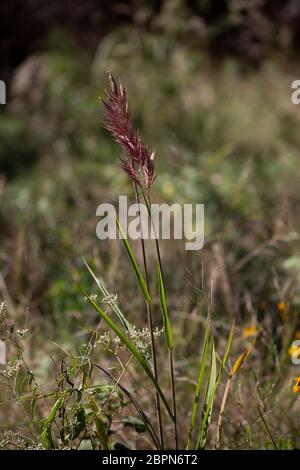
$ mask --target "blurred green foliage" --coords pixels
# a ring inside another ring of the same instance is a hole
[[[299,205],[299,111],[290,101],[290,85],[294,74],[275,61],[264,62],[259,70],[245,71],[236,60],[227,59],[216,66],[205,52],[181,40],[181,34],[185,27],[184,14],[178,17],[169,2],[168,9],[155,19],[154,30],[141,33],[137,27],[123,27],[109,34],[100,42],[92,61],[84,51],[72,48],[62,34],[51,36],[51,46],[48,51],[29,58],[16,71],[11,87],[11,101],[0,117],[0,161],[4,179],[1,209],[1,232],[3,257],[7,256],[7,283],[17,301],[33,301],[38,311],[60,317],[77,306],[77,290],[68,287],[72,277],[82,269],[81,254],[96,256],[98,267],[111,267],[112,275],[121,289],[127,281],[113,267],[111,248],[95,239],[96,208],[99,203],[116,200],[118,193],[131,193],[129,182],[119,168],[119,150],[101,126],[102,105],[97,96],[103,96],[107,82],[106,71],[110,70],[126,84],[135,119],[145,141],[157,152],[157,178],[154,191],[156,199],[171,202],[196,202],[205,204],[207,251],[215,242],[222,243],[233,296],[239,313],[247,312],[245,296],[249,291],[256,311],[263,300],[276,303],[284,294],[274,287],[274,271],[282,286],[294,277],[291,268],[299,247],[297,214]],[[190,295],[198,284],[202,254],[192,259],[187,253],[184,262],[194,275]],[[177,265],[170,252],[169,284],[175,293],[187,275],[184,269],[171,279],[172,264]],[[253,251],[255,255],[238,269],[236,265]],[[299,303],[296,286],[292,289],[295,306]],[[219,307],[224,310],[224,300],[220,292]]]

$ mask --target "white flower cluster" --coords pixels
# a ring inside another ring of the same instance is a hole
[[[130,339],[135,345],[138,350],[143,354],[148,355],[147,349],[151,343],[151,333],[149,329],[147,328],[137,329],[135,325],[131,325],[131,327],[128,334]],[[154,331],[153,330],[153,335],[155,340],[159,338],[163,331],[156,327]]]
[[[151,343],[151,331],[147,328],[138,329],[135,325],[130,325],[128,333],[129,338],[139,351],[141,353],[146,356],[150,360],[149,354],[147,350]],[[111,332],[107,331],[102,334],[97,334],[93,347],[96,349],[100,349],[108,351],[112,351],[114,346],[121,347],[121,339],[117,336],[112,337]],[[158,339],[162,335],[163,329],[156,327],[153,332],[154,340]]]
[[[112,338],[110,333],[111,332],[107,331],[103,334],[98,334],[94,343],[93,347],[96,349],[101,349],[107,351],[111,350],[113,345],[119,346],[120,344],[120,339],[121,338],[117,337]]]
[[[116,294],[108,294],[108,295],[102,298],[101,302],[110,305],[108,306],[113,306],[117,303],[118,299],[118,295]]]
[[[19,434],[10,430],[5,430],[0,436],[0,449],[6,449],[11,445],[16,446],[19,448],[28,448],[28,444],[24,438]]]
[[[6,379],[10,380],[15,379],[19,371],[23,361],[19,358],[17,358],[9,362],[5,370],[0,371],[0,372]]]
[[[2,323],[4,321],[7,311],[7,305],[5,301],[1,302],[0,303],[0,322]]]

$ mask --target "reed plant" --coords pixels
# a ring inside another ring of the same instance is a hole
[[[163,390],[158,372],[159,367],[154,335],[153,300],[153,292],[150,293],[149,264],[154,262],[148,253],[142,235],[140,243],[140,247],[142,255],[142,266],[140,266],[133,249],[123,230],[119,220],[116,221],[126,253],[145,302],[151,341],[151,359],[149,360],[142,356],[128,337],[128,328],[130,329],[130,320],[120,310],[119,306],[115,305],[114,310],[121,322],[120,326],[80,287],[90,304],[120,339],[143,369],[152,383],[156,401],[158,438],[159,448],[164,450],[165,444],[165,430],[161,406],[163,406],[173,427],[173,448],[185,447],[189,449],[204,449],[206,445],[212,414],[215,397],[231,346],[234,330],[234,321],[231,329],[224,354],[222,358],[217,355],[212,325],[209,313],[206,324],[202,353],[200,357],[199,372],[197,379],[190,426],[186,438],[186,442],[179,442],[178,435],[178,414],[176,406],[176,393],[174,351],[176,342],[172,330],[172,315],[169,310],[164,275],[164,270],[161,253],[158,234],[155,234],[155,245],[157,272],[157,280],[166,347],[169,357],[170,395]],[[127,175],[132,183],[134,196],[137,204],[141,201],[146,205],[150,222],[155,233],[155,226],[151,216],[151,195],[156,177],[155,172],[155,153],[144,144],[139,132],[135,129],[129,107],[126,88],[109,73],[110,87],[102,101],[104,106],[104,125],[121,148],[122,153],[120,157],[121,167]],[[102,290],[101,283],[88,265],[88,269]],[[140,215],[140,226],[142,227],[141,212]]]

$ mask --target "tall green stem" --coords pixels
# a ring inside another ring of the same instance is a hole
[[[175,448],[178,449],[178,437],[177,424],[176,401],[176,394],[174,374],[173,353],[173,349],[169,349],[169,356],[170,376],[172,396],[172,401],[174,421],[173,423],[174,427],[174,434]],[[155,226],[152,219],[151,212],[151,202],[149,194],[147,196],[142,190],[143,197],[146,204],[149,216],[154,232],[157,257],[159,265],[162,278],[164,278],[161,259],[160,250],[158,239],[156,232]]]
[[[177,451],[178,449],[178,442],[177,421],[176,402],[176,398],[175,383],[174,376],[173,355],[173,350],[171,349],[170,348],[169,353],[170,374],[172,393],[172,403],[173,407],[174,423],[174,433],[175,447]]]
[[[153,371],[155,379],[158,381],[157,362],[155,343],[154,337],[153,326],[153,320],[151,304],[149,301],[146,301],[148,324],[151,340],[151,353],[153,365]],[[149,293],[149,281],[147,261],[146,254],[145,245],[142,230],[142,223],[141,214],[139,210],[139,216],[141,232],[141,243],[143,260],[145,275],[146,285]],[[164,449],[164,443],[162,422],[160,402],[160,398],[158,392],[156,392],[156,404],[157,416],[159,432],[159,436],[161,444],[161,448]],[[136,202],[140,208],[140,201],[139,197],[138,190],[136,183],[133,183],[135,194]]]

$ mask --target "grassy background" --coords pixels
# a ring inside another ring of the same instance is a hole
[[[147,325],[142,301],[138,296],[134,277],[130,275],[125,255],[119,242],[101,242],[96,237],[96,206],[103,202],[116,202],[119,194],[132,195],[131,186],[119,168],[119,150],[101,124],[103,108],[98,98],[107,86],[106,70],[110,70],[126,84],[135,120],[145,141],[156,150],[157,162],[154,195],[156,201],[205,203],[206,247],[199,253],[186,253],[181,243],[163,243],[166,282],[177,342],[176,359],[180,413],[184,416],[182,427],[187,426],[201,342],[201,335],[213,283],[212,315],[219,345],[223,347],[233,316],[238,319],[232,354],[242,353],[249,341],[246,328],[258,322],[262,325],[262,334],[253,356],[233,386],[224,427],[224,445],[233,448],[270,448],[271,444],[253,398],[254,389],[278,446],[284,448],[299,447],[299,397],[292,392],[293,379],[300,371],[291,364],[288,349],[300,330],[299,177],[300,110],[291,103],[291,82],[299,77],[297,61],[273,47],[257,64],[229,52],[217,60],[212,49],[190,41],[190,24],[195,17],[179,2],[166,2],[164,6],[145,28],[138,20],[113,28],[102,37],[93,52],[73,42],[67,30],[52,28],[42,49],[26,56],[10,75],[8,104],[0,109],[0,239],[0,295],[7,301],[12,322],[20,328],[29,328],[24,350],[46,388],[52,365],[50,357],[59,354],[50,340],[70,348],[85,341],[88,330],[96,326],[96,319],[72,282],[72,277],[79,277],[84,287],[93,293],[96,288],[83,267],[82,254],[86,257],[111,290],[118,295],[132,322],[141,327]],[[1,421],[15,427],[17,418],[9,404],[0,408]],[[138,376],[134,372],[127,380],[135,388]],[[157,308],[156,323],[160,326],[161,318]],[[191,401],[186,400],[186,393],[190,393]],[[155,273],[155,264],[149,268]]]

